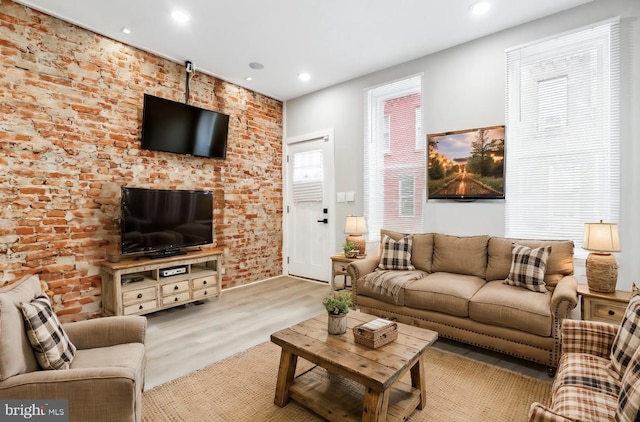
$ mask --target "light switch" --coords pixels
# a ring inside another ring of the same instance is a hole
[[[355,200],[355,196],[354,192],[346,192],[346,201],[349,202],[353,202]]]
[[[345,192],[338,192],[337,195],[337,202],[340,203],[346,202],[346,196]]]

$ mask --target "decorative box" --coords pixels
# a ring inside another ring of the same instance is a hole
[[[396,340],[398,335],[398,330],[397,323],[380,318],[375,320],[355,326],[353,329],[354,338],[356,343],[362,345],[375,349]]]

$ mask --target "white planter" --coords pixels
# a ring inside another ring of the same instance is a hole
[[[329,334],[339,335],[345,333],[347,329],[347,314],[339,314],[337,315],[329,313],[328,316],[328,330]]]

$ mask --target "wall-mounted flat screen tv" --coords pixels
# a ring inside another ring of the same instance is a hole
[[[428,199],[448,199],[461,200],[484,199],[504,199],[504,152],[505,126],[503,125],[427,135],[428,147]]]
[[[121,192],[121,248],[122,254],[128,254],[144,252],[153,257],[183,253],[182,248],[213,243],[213,191],[183,190],[171,190],[149,189],[130,187],[122,187]]]
[[[141,146],[145,149],[221,159],[226,159],[229,119],[228,115],[154,96],[144,93],[142,132]]]

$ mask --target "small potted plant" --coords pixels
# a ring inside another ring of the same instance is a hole
[[[328,313],[328,332],[331,334],[345,334],[347,327],[347,322],[346,318],[349,308],[353,304],[351,292],[335,292],[323,299],[323,304]]]
[[[343,243],[342,247],[345,257],[352,258],[356,257],[358,253],[358,249],[355,249],[355,245],[356,244],[351,241],[345,241],[345,243]]]

